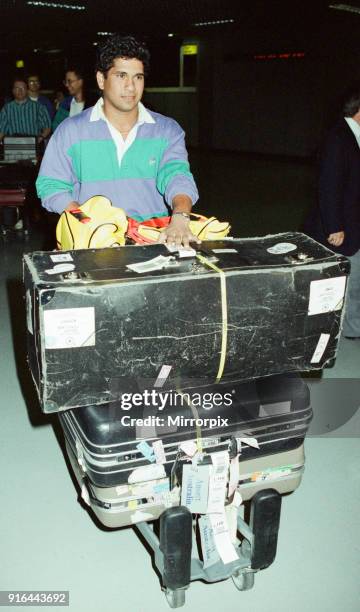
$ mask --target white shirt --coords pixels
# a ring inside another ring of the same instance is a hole
[[[155,123],[155,121],[143,104],[139,101],[138,108],[138,119],[137,121],[128,134],[125,141],[118,130],[114,127],[106,117],[103,110],[104,101],[101,97],[93,108],[91,114],[90,121],[97,121],[101,119],[106,121],[110,132],[116,147],[119,167],[126,152],[135,140],[137,132],[139,126],[145,123]]]
[[[344,117],[345,120],[349,126],[355,137],[360,148],[360,125],[353,119],[348,117]]]
[[[69,116],[72,117],[82,112],[84,108],[84,101],[80,102],[77,102],[75,98],[73,98],[70,105],[70,109]]]

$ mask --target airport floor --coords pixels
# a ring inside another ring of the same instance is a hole
[[[26,363],[25,318],[22,284],[22,256],[24,252],[41,249],[46,236],[36,227],[26,242],[20,235],[0,241],[0,438],[0,488],[1,510],[0,533],[0,590],[70,590],[70,612],[151,612],[169,610],[150,556],[133,528],[109,531],[98,527],[78,500],[78,495],[65,462],[54,417],[42,416]],[[301,612],[305,610],[357,612],[360,608],[360,435],[360,342],[341,339],[336,364],[314,380],[310,377],[316,425],[306,441],[306,468],[301,485],[295,492],[283,498],[277,555],[273,564],[256,575],[254,588],[246,592],[237,591],[231,580],[210,584],[194,581],[187,592],[184,611],[209,612],[243,609],[252,612]],[[314,195],[314,168],[310,162],[192,151],[191,156],[201,195],[199,209],[231,219],[234,235],[259,235],[297,229]],[[349,387],[352,395],[351,403],[348,396]]]

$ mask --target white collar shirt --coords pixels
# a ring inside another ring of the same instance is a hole
[[[103,98],[100,98],[93,108],[90,117],[90,121],[92,122],[100,120],[104,120],[107,124],[112,137],[116,146],[118,162],[120,167],[123,158],[126,152],[135,140],[137,132],[139,126],[145,123],[155,123],[155,121],[143,104],[139,101],[138,108],[138,119],[137,121],[128,134],[125,140],[120,133],[110,122],[106,117],[103,109],[104,103]]]
[[[349,127],[353,133],[357,141],[359,148],[360,146],[360,125],[353,119],[348,117],[344,117],[345,120],[349,126]]]

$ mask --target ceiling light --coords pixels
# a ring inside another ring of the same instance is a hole
[[[101,31],[96,33],[98,34],[96,35],[103,36],[109,36],[114,34],[113,32],[109,32]]]
[[[328,8],[333,9],[340,10],[349,12],[354,13],[360,14],[360,8],[352,5],[344,4],[333,4],[328,6],[330,7]]]
[[[234,19],[223,19],[221,20],[207,21],[194,23],[193,25],[197,27],[207,26],[214,25],[220,25],[230,23],[234,23]]]
[[[169,37],[174,37],[174,34],[173,33],[169,33],[168,36]]]
[[[85,10],[86,6],[82,5],[62,4],[57,2],[48,2],[40,0],[28,0],[26,5],[29,5],[48,8],[56,8],[72,10]]]

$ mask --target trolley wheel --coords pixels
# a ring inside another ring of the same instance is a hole
[[[233,582],[236,588],[240,591],[250,590],[254,585],[254,572],[244,572],[238,571],[233,574],[232,577]]]
[[[177,590],[166,589],[165,591],[165,595],[168,603],[171,608],[177,608],[182,607],[185,603],[185,589],[175,589]]]

